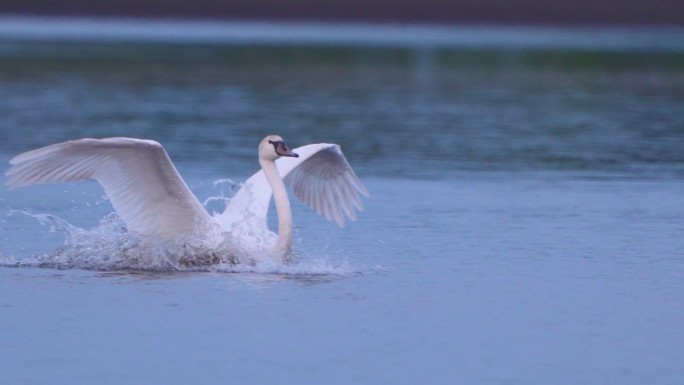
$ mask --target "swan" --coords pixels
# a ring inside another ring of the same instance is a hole
[[[276,260],[285,263],[291,257],[293,227],[291,207],[286,185],[291,187],[297,197],[327,219],[344,228],[345,218],[355,220],[357,211],[363,211],[361,196],[369,197],[368,191],[356,175],[337,144],[325,143],[312,144],[290,149],[279,135],[268,135],[258,145],[258,159],[261,169],[246,180],[221,213],[209,213],[191,191],[176,169],[163,146],[155,140],[120,137],[99,139],[85,138],[50,145],[20,154],[11,159],[6,183],[10,189],[49,182],[72,182],[88,179],[95,179],[103,188],[117,214],[124,222],[128,230],[139,234],[170,238],[210,234],[216,231],[226,235],[243,250],[253,253],[264,253]],[[278,220],[278,234],[268,229],[267,216],[272,196]]]

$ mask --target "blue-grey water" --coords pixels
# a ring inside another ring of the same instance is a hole
[[[256,145],[265,134],[280,133],[292,147],[315,142],[338,142],[372,195],[359,219],[342,230],[295,202],[295,265],[276,270],[141,271],[109,263],[118,256],[111,208],[97,183],[57,184],[0,192],[0,384],[242,383],[253,384],[679,384],[684,376],[684,180],[684,52],[672,50],[529,47],[443,47],[434,48],[333,45],[264,44],[30,40],[7,37],[0,41],[0,164],[7,165],[13,155],[39,146],[82,137],[133,136],[161,141],[198,198],[214,209],[212,197],[230,195],[230,183],[213,183],[226,178],[239,183],[257,170]]]

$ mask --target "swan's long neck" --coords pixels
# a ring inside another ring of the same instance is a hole
[[[278,221],[278,237],[274,251],[276,255],[285,261],[291,255],[292,241],[292,214],[289,199],[286,188],[279,174],[274,161],[260,159],[260,164],[267,180],[272,190]]]

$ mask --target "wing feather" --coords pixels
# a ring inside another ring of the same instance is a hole
[[[363,206],[360,195],[368,197],[369,193],[352,169],[338,145],[332,144],[316,144],[293,149],[296,153],[300,154],[300,158],[280,158],[277,163],[285,184],[293,188],[295,196],[311,207],[319,214],[343,227],[346,219],[354,220],[356,216],[355,209],[362,212]]]
[[[60,143],[30,151],[14,157],[10,162],[12,166],[7,172],[8,180],[7,184],[12,188],[51,182],[73,182],[85,179],[95,179],[101,184],[118,214],[124,221],[130,230],[146,234],[175,235],[195,233],[198,227],[209,223],[209,216],[178,173],[163,147],[155,141],[125,138],[90,139],[88,138]]]
[[[353,221],[356,217],[356,211],[363,211],[361,196],[369,197],[369,193],[352,169],[338,145],[325,143],[307,145],[292,149],[300,156],[296,158],[290,157],[279,158],[276,162],[279,173],[285,184],[293,189],[294,195],[321,215],[330,221],[334,220],[339,226],[344,226],[346,217]],[[261,170],[247,180],[231,200],[224,212],[215,217],[225,228],[234,228],[256,218],[258,228],[267,228],[266,219],[272,192]]]

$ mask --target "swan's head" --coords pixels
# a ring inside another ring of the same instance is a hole
[[[264,138],[261,142],[259,146],[259,159],[269,160],[273,161],[282,156],[291,157],[298,157],[299,155],[295,153],[286,145],[281,137],[277,135],[269,135]]]

